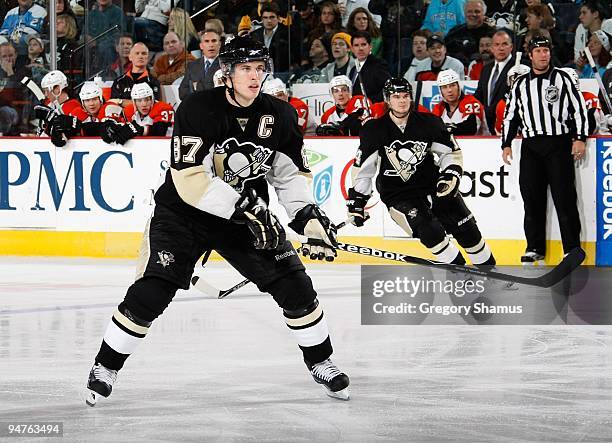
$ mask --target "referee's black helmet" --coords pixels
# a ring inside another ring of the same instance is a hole
[[[534,48],[545,47],[552,49],[552,45],[550,39],[544,36],[540,35],[536,35],[529,41],[528,46],[528,50],[530,55]]]

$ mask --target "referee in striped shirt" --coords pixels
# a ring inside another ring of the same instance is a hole
[[[506,109],[502,139],[503,161],[509,165],[512,158],[511,144],[520,127],[522,136],[519,183],[524,205],[524,229],[528,247],[520,260],[524,263],[531,263],[543,259],[546,252],[546,219],[547,191],[549,184],[558,218],[563,246],[565,253],[580,245],[580,233],[581,227],[577,204],[574,161],[584,158],[588,124],[587,112],[584,100],[568,74],[551,65],[551,41],[544,36],[534,36],[528,46],[532,67],[531,71],[516,80],[510,92]]]

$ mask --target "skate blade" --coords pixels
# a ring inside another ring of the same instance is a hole
[[[350,391],[348,387],[343,389],[339,391],[335,391],[335,392],[328,389],[327,387],[323,386],[324,390],[326,391],[327,395],[333,398],[339,399],[344,401],[348,401],[350,398]]]
[[[96,405],[98,400],[101,396],[96,392],[91,390],[87,390],[86,394],[85,401],[88,406],[93,407]]]

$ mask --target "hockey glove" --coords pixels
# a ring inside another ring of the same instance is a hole
[[[358,227],[362,226],[367,218],[367,214],[365,210],[365,206],[370,197],[366,195],[358,192],[353,188],[348,189],[348,199],[346,203],[349,217],[352,217],[352,224]]]
[[[342,136],[342,131],[338,124],[334,123],[327,123],[317,126],[315,131],[317,136]]]
[[[118,124],[113,120],[108,120],[103,122],[100,131],[100,136],[104,142],[108,144],[115,143],[118,137]]]
[[[261,198],[257,197],[255,190],[249,188],[236,204],[236,209],[230,220],[240,224],[246,224],[249,229],[255,238],[254,245],[256,249],[267,250],[274,250],[284,247],[286,236],[284,229],[274,214],[270,212],[266,204]]]
[[[77,117],[63,114],[59,114],[55,113],[51,118],[49,124],[51,127],[55,127],[57,131],[70,137],[77,135],[80,131],[81,124]]]
[[[455,169],[447,169],[443,172],[441,172],[437,182],[437,197],[446,197],[448,196],[453,197],[457,195],[462,174],[462,172]]]
[[[336,250],[338,246],[336,238],[336,229],[322,210],[314,204],[310,204],[299,211],[296,215],[293,221],[289,223],[289,227],[299,234],[305,235],[310,240],[306,243],[302,244],[302,252],[304,256],[309,255],[311,259],[333,261],[337,255]]]
[[[137,136],[142,136],[144,133],[144,129],[145,128],[134,122],[129,122],[122,125],[118,125],[116,142],[123,145],[124,144],[131,139]]]

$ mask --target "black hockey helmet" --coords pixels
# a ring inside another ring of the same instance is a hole
[[[541,47],[548,47],[546,48],[552,49],[552,45],[550,39],[542,35],[534,35],[536,36],[532,37],[528,44],[528,50],[530,54],[533,50],[533,49]]]
[[[412,100],[413,96],[412,87],[410,83],[404,77],[396,78],[391,77],[387,80],[384,85],[383,90],[383,96],[385,101],[388,102],[392,94],[396,93],[400,93],[407,92]]]
[[[224,76],[229,76],[232,69],[236,64],[257,61],[263,61],[266,66],[266,72],[272,72],[271,60],[268,48],[263,44],[255,40],[252,37],[248,36],[237,36],[226,42],[221,49],[219,56],[220,65]]]

